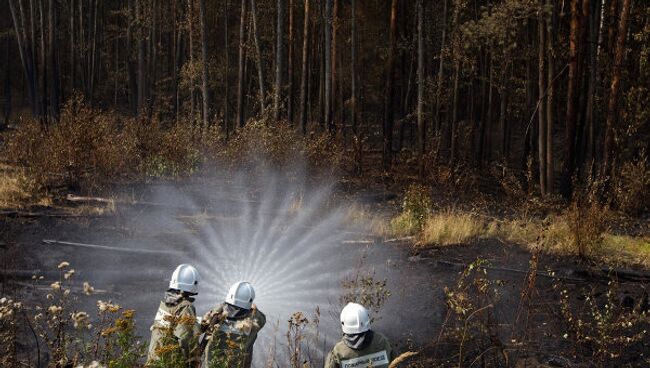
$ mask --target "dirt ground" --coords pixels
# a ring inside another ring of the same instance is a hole
[[[373,327],[388,336],[396,345],[398,351],[417,350],[423,353],[415,360],[423,367],[446,362],[455,367],[459,347],[442,338],[441,330],[450,326],[444,288],[453,288],[467,266],[480,258],[486,261],[483,269],[499,297],[490,300],[489,324],[495,328],[485,335],[505,351],[511,365],[523,366],[593,366],[591,347],[575,344],[563,337],[567,330],[567,324],[560,311],[560,292],[565,289],[573,309],[587,313],[585,300],[593,297],[600,306],[605,303],[610,280],[617,280],[616,301],[633,305],[647,304],[649,279],[611,276],[578,260],[540,254],[533,288],[526,288],[532,254],[523,248],[495,240],[482,240],[474,244],[422,249],[416,249],[410,240],[391,241],[365,236],[359,243],[349,242],[337,248],[337,259],[352,259],[374,274],[375,279],[386,279],[391,296],[383,307]],[[167,276],[162,270],[173,269],[178,261],[171,253],[153,254],[139,251],[161,249],[192,252],[181,236],[171,232],[157,231],[170,209],[177,215],[192,215],[196,210],[170,200],[164,209],[152,203],[160,203],[159,188],[147,186],[130,190],[131,197],[139,199],[137,204],[118,204],[114,210],[94,212],[82,209],[76,203],[60,203],[66,207],[38,208],[2,215],[1,222],[2,295],[19,294],[28,299],[42,291],[57,277],[56,265],[64,260],[72,264],[79,280],[90,281],[97,290],[96,299],[109,299],[138,310],[141,335],[146,335],[149,322],[146,316],[154,314]],[[649,367],[650,338],[646,337],[622,351],[623,357],[613,366]],[[374,208],[388,207],[384,194],[375,196],[358,196],[356,200],[367,201],[372,198]],[[85,247],[77,244],[103,245],[132,250],[116,252],[108,249]],[[32,274],[45,276],[35,289],[30,286]],[[468,344],[466,355],[480,356],[479,347]],[[222,208],[228,215],[235,216],[238,208],[225,204]],[[503,364],[478,359],[476,366],[496,366]],[[339,284],[342,274],[329,276],[333,285]],[[212,199],[195,197],[195,203],[209,203]],[[94,301],[82,302],[81,308],[91,308]],[[183,184],[183,191],[192,191],[193,184]],[[527,300],[521,297],[524,288],[530,296]],[[45,239],[68,243],[44,242]],[[336,323],[325,319],[323,323]]]

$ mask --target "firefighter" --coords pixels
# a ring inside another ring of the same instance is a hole
[[[151,339],[148,352],[147,366],[159,359],[156,350],[165,345],[178,344],[183,357],[189,367],[196,367],[200,362],[200,354],[198,350],[198,337],[200,333],[200,326],[197,322],[193,296],[198,295],[199,274],[196,268],[188,264],[180,264],[173,273],[167,290],[156,314],[151,330]]]
[[[355,303],[348,303],[342,310],[340,318],[343,334],[342,340],[337,343],[327,357],[325,364],[325,368],[365,368],[369,367],[378,368],[387,368],[392,360],[393,355],[390,343],[385,336],[370,329],[370,320],[368,311],[362,305]]]
[[[203,367],[226,367],[251,368],[253,353],[253,347],[259,331],[263,328],[266,322],[266,317],[253,303],[255,296],[254,288],[247,282],[238,282],[231,286],[227,294],[224,302],[207,313],[202,320],[202,330],[205,331],[200,345],[205,346]]]

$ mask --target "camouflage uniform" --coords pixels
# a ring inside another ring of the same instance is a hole
[[[266,323],[266,316],[254,307],[249,310],[243,309],[223,303],[210,311],[203,317],[202,322],[207,335],[207,343],[204,354],[203,367],[212,368],[222,367],[235,368],[250,368],[252,363],[253,349],[258,333]]]
[[[196,312],[193,303],[194,299],[180,293],[168,291],[160,305],[151,328],[151,339],[148,351],[147,364],[151,363],[159,358],[156,352],[157,348],[161,347],[164,343],[165,336],[169,336],[169,329],[173,327],[173,338],[180,346],[184,357],[188,362],[190,366],[197,366],[200,361],[197,346],[198,335],[200,334],[200,327],[196,319]],[[174,321],[175,326],[172,326],[172,321]]]
[[[339,341],[328,355],[325,364],[325,368],[387,368],[393,359],[391,346],[386,337],[379,333],[370,330],[365,337],[370,340],[365,342],[359,349],[352,348],[346,343],[345,338],[341,341]]]

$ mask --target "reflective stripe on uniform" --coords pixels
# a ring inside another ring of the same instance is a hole
[[[389,363],[388,355],[386,351],[384,350],[379,352],[341,361],[341,368],[370,368],[368,367],[378,368],[387,367]]]
[[[244,328],[248,326],[241,326],[244,327],[243,329],[233,324],[228,323],[224,323],[219,326],[219,330],[224,333],[227,334],[231,334],[243,336],[248,336],[251,332],[251,328]]]
[[[154,319],[154,324],[158,324],[163,328],[169,328],[170,326],[170,322],[167,318],[172,317],[172,314],[160,308],[159,308]]]

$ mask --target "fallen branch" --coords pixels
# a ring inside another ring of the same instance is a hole
[[[76,218],[101,217],[106,215],[94,214],[72,214],[68,213],[42,212],[35,212],[13,211],[0,211],[0,216],[16,218],[37,218],[41,217],[62,218]]]
[[[504,272],[517,273],[526,275],[530,274],[528,270],[524,270],[505,267],[481,266],[478,267],[487,270],[499,271]],[[558,279],[567,281],[582,282],[587,282],[588,280],[580,278],[575,278],[563,276],[553,275],[543,272],[536,272],[536,276],[544,277],[552,279]],[[467,268],[469,265],[461,263],[457,263],[448,261],[438,260],[434,263],[453,267],[461,269]]]
[[[17,269],[12,270],[0,270],[0,276],[12,277],[22,279],[33,279],[33,276],[42,276],[46,279],[53,280],[58,280],[63,276],[61,271],[33,269],[34,270]],[[81,270],[77,269],[75,273],[75,277],[91,280],[97,277],[104,279],[115,279],[127,277],[124,271],[94,270]],[[159,270],[144,269],[142,270],[128,272],[128,277],[133,277],[139,279],[158,279],[163,280],[168,276],[165,271]]]
[[[399,238],[393,238],[382,241],[385,243],[406,242],[414,240],[416,238],[413,236],[409,236],[405,237]]]
[[[375,241],[373,240],[344,240],[343,239],[342,244],[375,244]]]
[[[126,248],[110,246],[91,244],[71,242],[66,241],[50,240],[44,239],[43,242],[44,244],[53,245],[60,245],[78,247],[91,249],[100,250],[128,253],[147,254],[162,254],[179,255],[184,254],[184,252],[167,250],[141,249]]]

